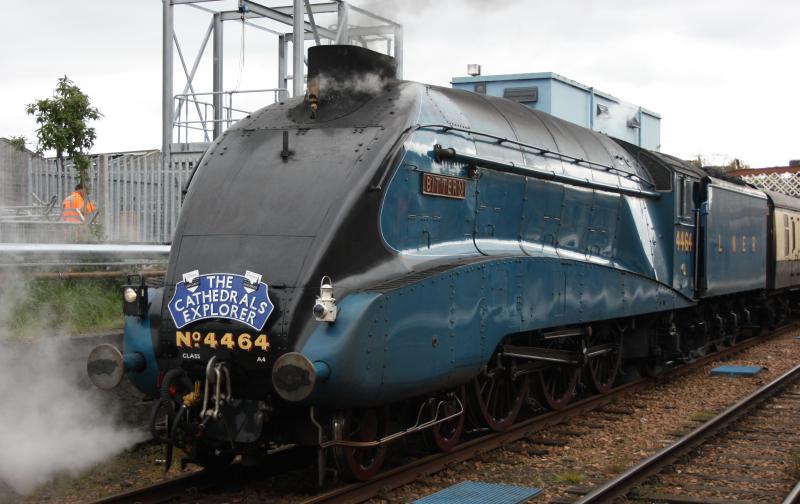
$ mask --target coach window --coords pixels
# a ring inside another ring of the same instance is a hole
[[[789,231],[789,218],[788,214],[783,214],[784,226],[784,257],[788,257],[790,253],[790,244],[789,240],[790,236]]]

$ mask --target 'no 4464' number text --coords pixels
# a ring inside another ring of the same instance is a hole
[[[233,333],[224,333],[219,339],[216,332],[210,332],[203,334],[199,332],[183,331],[176,331],[176,346],[179,348],[199,348],[205,346],[214,349],[224,347],[230,349],[237,348],[246,351],[250,351],[256,348],[264,351],[268,351],[270,346],[267,334],[260,334],[254,338],[254,337],[247,333],[242,333],[235,336]]]

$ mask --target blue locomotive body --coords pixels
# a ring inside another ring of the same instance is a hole
[[[386,443],[415,431],[431,432],[439,449],[451,448],[463,429],[466,404],[474,404],[480,420],[497,431],[512,424],[529,395],[545,408],[561,408],[577,393],[580,382],[602,394],[610,390],[623,361],[653,368],[732,341],[745,330],[775,323],[786,310],[785,290],[767,291],[767,276],[776,254],[768,198],[758,190],[723,180],[685,162],[604,136],[510,101],[389,78],[392,63],[358,47],[323,46],[310,51],[309,95],[268,106],[227,130],[206,153],[191,180],[173,244],[164,289],[130,286],[126,292],[126,354],[141,353],[134,364],[128,356],[123,363],[139,389],[155,396],[169,419],[165,443],[186,447],[193,460],[207,465],[234,453],[253,454],[271,443],[302,443],[330,450],[343,472],[364,480],[378,469]],[[357,72],[379,74],[380,89],[363,90]],[[351,66],[347,72],[332,67],[336,62]]]
[[[672,204],[657,206],[663,194],[653,191],[647,172],[623,148],[611,139],[508,101],[481,97],[466,92],[415,85],[420,101],[414,129],[402,146],[404,151],[387,184],[380,209],[381,239],[396,256],[414,267],[416,274],[369,287],[355,296],[361,309],[345,309],[347,298],[342,299],[343,313],[351,311],[364,315],[319,326],[299,351],[314,361],[325,361],[335,370],[328,381],[318,387],[307,402],[334,405],[368,406],[455,386],[476,375],[507,335],[691,307],[693,291],[671,288],[674,210]],[[437,160],[434,152],[437,145],[492,162],[490,167],[448,160]],[[425,193],[425,184],[432,175],[438,183],[464,184],[458,196]],[[515,144],[498,144],[497,137],[547,149],[547,153]],[[549,179],[551,174],[565,176],[565,182]],[[571,184],[567,176],[584,181],[582,185]]]

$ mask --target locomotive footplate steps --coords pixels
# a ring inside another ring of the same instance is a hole
[[[327,449],[331,448],[339,472],[352,479],[364,481],[373,477],[380,469],[384,459],[387,445],[391,442],[418,432],[432,430],[439,434],[434,437],[434,442],[444,451],[454,446],[461,434],[465,409],[463,398],[464,392],[462,386],[461,391],[447,394],[442,398],[430,397],[419,406],[414,424],[409,427],[389,434],[387,413],[382,409],[374,408],[356,409],[338,412],[331,419],[330,431],[333,435],[333,439],[325,440],[323,427],[316,418],[314,407],[310,408],[310,420],[317,430],[317,445],[318,487],[322,487],[328,472],[327,463]],[[444,433],[440,432],[440,426],[447,426],[447,422],[455,422],[456,428]]]

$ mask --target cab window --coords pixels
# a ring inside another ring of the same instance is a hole
[[[682,175],[677,175],[677,180],[675,185],[676,191],[677,216],[683,220],[687,220],[693,218],[693,204],[695,184],[692,179]]]

